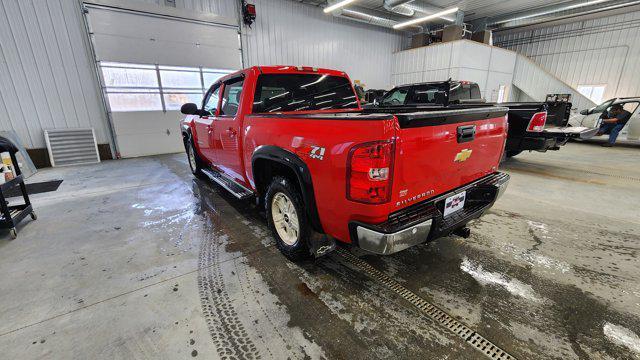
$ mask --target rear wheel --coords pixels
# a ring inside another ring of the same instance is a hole
[[[276,245],[281,252],[288,258],[293,261],[298,261],[310,258],[311,254],[309,246],[309,236],[310,232],[308,222],[305,214],[303,201],[299,192],[289,179],[279,176],[274,178],[267,190],[265,198],[267,221],[270,228],[276,240]]]

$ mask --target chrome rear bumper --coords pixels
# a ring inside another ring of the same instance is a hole
[[[375,231],[361,226],[357,226],[357,230],[358,241],[360,248],[378,254],[386,255],[401,251],[410,247],[425,242],[430,232],[433,220],[430,219],[402,230],[392,233],[387,234]]]
[[[503,195],[508,185],[509,175],[502,173],[496,173],[447,193],[401,210],[390,215],[387,222],[375,225],[353,222],[350,225],[352,236],[361,249],[377,254],[386,255],[401,251],[418,244],[444,236],[465,225],[468,221],[479,217]],[[467,202],[462,210],[443,218],[442,204],[446,198],[462,191],[467,191]]]

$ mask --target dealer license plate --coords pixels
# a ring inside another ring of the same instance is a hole
[[[454,195],[449,197],[445,200],[444,211],[444,215],[445,217],[451,214],[464,208],[465,199],[466,195],[466,191]]]

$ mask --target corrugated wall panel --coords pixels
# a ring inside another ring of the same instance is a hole
[[[605,98],[640,95],[640,11],[626,14],[588,20],[505,34],[498,33],[494,34],[494,44],[520,53],[527,56],[556,76],[572,86],[606,84]]]
[[[368,88],[389,88],[391,84],[390,70],[392,53],[400,49],[404,38],[399,32],[334,17],[323,13],[321,8],[288,0],[255,0],[258,16],[251,29],[245,27],[243,43],[246,66],[283,64],[292,65],[304,65],[339,69],[348,73],[353,80],[361,80]]]
[[[101,103],[100,92],[93,70],[93,65],[85,35],[79,0],[1,0],[0,6],[0,130],[15,130],[27,148],[45,148],[43,129],[54,128],[94,127],[98,143],[109,143],[106,115]],[[399,50],[406,39],[401,33],[326,15],[319,8],[288,0],[257,0],[258,18],[252,29],[248,29],[244,41],[246,65],[263,64],[304,64],[341,69],[349,73],[352,78],[360,80],[369,88],[387,88],[391,86],[392,53]],[[176,0],[176,7],[199,12],[210,12],[229,17],[237,17],[238,0]],[[160,6],[164,6],[164,0],[130,0]]]
[[[99,143],[108,143],[106,119],[101,105],[98,88],[92,68],[87,45],[84,39],[84,30],[78,1],[72,0],[58,1],[54,0],[5,0],[0,3],[0,52],[3,60],[0,64],[0,112],[2,130],[15,130],[27,148],[45,148],[43,129],[77,127],[94,127]]]

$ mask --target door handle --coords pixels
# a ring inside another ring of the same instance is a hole
[[[230,127],[226,130],[226,133],[231,137],[235,137],[237,134],[236,130]]]

